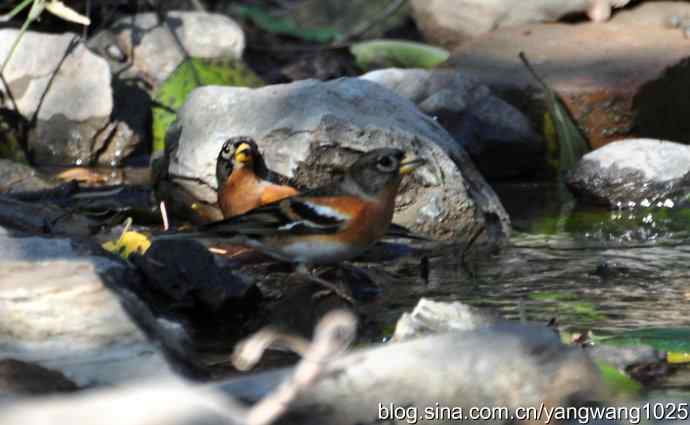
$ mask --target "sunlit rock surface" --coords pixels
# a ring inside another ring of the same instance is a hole
[[[518,26],[526,24],[555,21],[568,14],[586,13],[591,20],[598,22],[606,21],[610,16],[613,8],[624,6],[630,0],[522,0],[517,3],[513,0],[414,0],[411,2],[414,19],[428,41],[450,47],[455,47],[475,37],[499,28]]]
[[[99,132],[108,122],[113,106],[110,70],[105,60],[94,54],[77,40],[77,35],[72,33],[50,34],[28,31],[23,37],[4,71],[4,76],[20,113],[28,120],[36,119],[36,125],[29,132],[28,148],[33,160],[39,163],[60,164],[88,164],[95,160],[99,147],[95,141]],[[0,61],[4,61],[19,31],[14,29],[2,29],[0,33]],[[4,107],[15,108],[2,87]]]
[[[184,59],[186,54],[195,58],[218,59],[224,58],[241,59],[245,46],[245,36],[240,26],[229,17],[217,14],[200,12],[171,11],[166,14],[166,22],[160,22],[155,13],[144,13],[121,18],[108,29],[98,34],[89,42],[92,47],[108,60],[114,72],[123,73],[122,77],[134,77],[142,79],[154,87],[163,82]],[[174,30],[175,36],[170,32]]]
[[[358,157],[357,153],[381,147],[399,147],[412,155],[428,159],[428,164],[403,180],[397,203],[395,221],[424,233],[444,238],[468,238],[481,226],[488,225],[490,232],[509,234],[508,218],[493,191],[486,183],[460,145],[435,121],[415,108],[414,104],[379,85],[358,78],[344,78],[327,82],[309,80],[254,89],[227,87],[206,87],[194,90],[179,113],[176,123],[169,129],[161,180],[172,183],[210,205],[216,202],[215,160],[223,143],[229,137],[243,135],[254,137],[265,156],[268,166],[278,172],[293,178],[304,187],[315,187],[331,180],[334,173],[349,165]],[[435,204],[433,210],[424,207]]]
[[[625,137],[651,137],[689,142],[687,118],[690,108],[690,103],[684,89],[689,84],[687,68],[690,55],[687,39],[676,29],[662,25],[663,16],[679,14],[679,6],[671,7],[664,13],[664,7],[658,7],[652,20],[643,6],[625,12],[624,18],[618,23],[618,16],[605,23],[553,24],[534,24],[511,28],[502,28],[483,35],[467,43],[452,53],[447,64],[463,74],[476,77],[500,96],[528,114],[536,122],[542,122],[544,117],[544,96],[541,88],[518,58],[518,52],[524,52],[537,72],[562,98],[576,122],[594,148]],[[690,13],[690,5],[684,4],[686,14]]]
[[[33,363],[61,372],[80,387],[116,384],[146,377],[170,375],[171,371],[159,351],[134,323],[124,309],[119,298],[107,287],[105,282],[115,283],[128,278],[127,269],[123,264],[109,258],[84,255],[66,239],[51,239],[35,237],[16,238],[0,227],[0,309],[4,318],[0,323],[0,358],[11,358]]]
[[[589,153],[582,158],[570,173],[567,182],[569,187],[577,194],[586,199],[622,208],[637,207],[671,207],[680,202],[685,201],[690,192],[690,146],[667,141],[647,139],[629,139],[612,143]]]

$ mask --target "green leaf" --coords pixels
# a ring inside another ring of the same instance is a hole
[[[250,21],[259,28],[270,33],[286,35],[312,42],[323,43],[329,43],[342,35],[336,29],[329,27],[302,27],[289,17],[274,17],[259,6],[244,5],[235,8],[235,12],[239,17]]]
[[[447,60],[449,53],[447,50],[441,48],[421,43],[400,40],[382,39],[354,43],[350,48],[358,66],[365,71],[375,68],[389,67],[412,68],[431,68]]]
[[[616,346],[650,346],[658,350],[677,353],[686,353],[690,352],[690,328],[646,328],[648,329],[633,330],[610,336],[593,336],[592,340],[599,343]]]
[[[168,128],[174,121],[176,117],[176,112],[184,103],[189,93],[197,87],[209,85],[218,85],[252,87],[258,87],[264,84],[253,72],[240,62],[235,60],[215,61],[204,59],[190,58],[179,65],[175,70],[161,85],[154,94],[153,120],[152,124],[153,140],[153,152],[163,151],[165,134]]]
[[[559,167],[561,172],[567,171],[573,168],[579,159],[586,153],[591,150],[588,142],[582,134],[567,110],[561,99],[537,73],[528,62],[523,52],[518,55],[528,70],[544,90],[546,107],[550,118],[552,122],[545,121],[545,132],[549,125],[555,127],[559,145]],[[545,135],[548,141],[552,135],[547,133]]]
[[[605,362],[599,361],[595,361],[596,364],[601,374],[602,380],[610,392],[614,395],[636,395],[642,388],[641,384],[630,377],[613,366]]]

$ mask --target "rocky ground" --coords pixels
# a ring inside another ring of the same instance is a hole
[[[621,347],[602,342],[585,330],[566,332],[556,322],[526,321],[522,300],[515,305],[520,322],[450,298],[430,299],[438,288],[429,283],[441,263],[469,286],[483,284],[472,266],[509,247],[518,249],[516,214],[503,200],[506,182],[553,183],[558,213],[555,228],[563,230],[562,217],[578,217],[574,205],[603,207],[607,214],[641,214],[645,224],[659,226],[672,210],[684,214],[690,198],[688,109],[690,4],[682,2],[601,0],[503,1],[458,0],[343,2],[307,0],[219,2],[209,1],[68,3],[92,22],[84,29],[48,7],[12,49],[27,11],[11,18],[0,31],[0,122],[0,420],[4,424],[46,423],[261,424],[320,424],[407,423],[410,417],[382,418],[382,407],[471,406],[563,406],[636,404],[652,385],[684,370],[670,360],[690,353],[685,331],[674,331],[671,349],[652,344]],[[175,228],[218,219],[216,159],[225,140],[238,135],[255,138],[269,165],[299,187],[315,187],[330,180],[364,151],[395,146],[428,162],[402,182],[393,220],[434,241],[387,238],[349,265],[327,271],[324,277],[342,282],[355,299],[355,305],[294,276],[289,266],[215,240],[155,240],[168,219]],[[401,311],[394,297],[404,279],[413,279],[424,288],[400,318],[384,310]],[[588,152],[571,164],[558,154],[582,139]],[[518,58],[520,51],[562,102],[557,110],[547,90]],[[521,211],[535,208],[547,194],[517,196]],[[604,263],[591,273],[605,280],[626,271]],[[378,38],[405,40],[381,50],[357,43]],[[528,259],[512,258],[504,270],[527,270],[539,254]],[[653,244],[664,237],[656,233],[637,242]],[[243,373],[251,365],[262,371]]]

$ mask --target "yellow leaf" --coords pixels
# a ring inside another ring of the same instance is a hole
[[[667,352],[666,359],[669,364],[679,364],[690,363],[690,353],[684,352]]]
[[[132,252],[143,254],[147,251],[151,244],[148,238],[144,235],[138,232],[132,231],[128,231],[132,224],[132,220],[129,216],[124,224],[124,228],[118,240],[114,241],[109,241],[102,244],[103,248],[108,251],[119,255],[126,260]]]
[[[116,241],[111,241],[105,242],[102,246],[106,250],[120,255],[122,258],[127,259],[131,253],[136,252],[142,254],[150,247],[151,243],[145,235],[134,231],[127,231],[121,235],[121,237]]]

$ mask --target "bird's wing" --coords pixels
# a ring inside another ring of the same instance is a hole
[[[383,238],[389,238],[396,239],[401,238],[414,240],[431,241],[429,237],[419,234],[401,225],[391,222],[387,231]]]
[[[224,236],[244,235],[250,237],[259,237],[285,234],[298,235],[331,233],[338,232],[350,217],[330,207],[317,204],[308,196],[295,196],[261,207],[252,210],[244,214],[223,220],[210,223],[199,227],[199,231]]]

